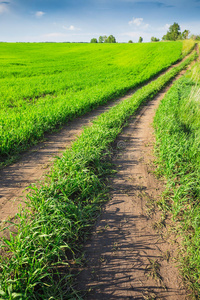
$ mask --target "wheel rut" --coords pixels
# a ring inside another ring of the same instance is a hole
[[[84,126],[90,126],[93,119],[125,99],[132,96],[141,86],[132,90],[126,95],[108,103],[107,105],[101,106],[91,112],[79,117],[62,127],[60,131],[45,135],[45,141],[40,143],[33,147],[28,151],[22,154],[17,162],[0,170],[0,223],[15,216],[18,211],[19,207],[25,207],[24,199],[29,190],[29,186],[33,183],[36,183],[41,180],[48,172],[56,156],[61,156],[63,151],[68,147],[70,147],[71,143],[81,134]],[[162,72],[146,84],[158,78],[162,74],[168,71],[173,67],[179,64],[178,62],[167,69],[168,70]]]
[[[98,221],[91,239],[86,246],[86,259],[88,263],[79,277],[79,289],[86,292],[86,299],[156,299],[163,299],[178,300],[186,299],[187,295],[183,287],[176,268],[171,262],[176,249],[166,242],[163,236],[152,228],[152,220],[147,213],[146,202],[152,205],[153,201],[159,198],[163,189],[163,184],[154,177],[151,172],[152,156],[152,150],[154,139],[151,125],[155,111],[169,87],[160,93],[141,110],[137,116],[131,119],[129,125],[117,139],[116,144],[121,150],[117,152],[113,162],[118,172],[115,177],[111,179],[111,201],[106,205],[103,213]],[[19,205],[25,205],[23,200],[31,184],[41,180],[50,169],[55,156],[61,156],[63,151],[81,134],[83,126],[90,126],[93,119],[113,106],[131,96],[135,92],[133,91],[128,95],[95,110],[71,122],[60,131],[45,136],[46,141],[37,145],[27,152],[23,154],[18,162],[0,170],[0,222],[13,217],[18,211]],[[154,224],[158,224],[160,219],[156,214]],[[185,73],[181,72],[177,78]]]
[[[78,278],[78,289],[84,295],[84,299],[114,299],[156,299],[179,300],[188,299],[188,295],[183,285],[175,260],[177,253],[177,242],[175,237],[169,236],[164,224],[170,222],[156,209],[155,202],[160,198],[165,186],[164,182],[157,179],[153,173],[154,165],[153,149],[155,141],[152,124],[155,112],[172,83],[143,107],[136,117],[131,118],[128,125],[118,137],[115,145],[118,150],[113,159],[114,166],[117,171],[116,175],[111,178],[111,199],[105,206],[90,239],[85,246],[85,265]],[[186,71],[182,71],[175,79],[180,78]],[[169,243],[169,239],[173,240],[174,244]]]
[[[131,96],[137,90],[135,89],[127,95],[98,108],[93,111],[75,119],[62,127],[62,129],[54,133],[45,135],[45,141],[38,144],[25,153],[22,154],[18,162],[15,163],[0,170],[0,222],[14,216],[18,212],[19,206],[22,207],[25,205],[23,200],[28,192],[31,184],[42,180],[47,173],[56,157],[57,156],[61,156],[64,150],[70,146],[82,132],[84,126],[89,126],[92,124],[92,120],[111,108],[113,106]]]

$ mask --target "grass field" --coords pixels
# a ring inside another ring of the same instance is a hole
[[[196,300],[200,298],[200,286],[199,282],[200,274],[200,241],[199,237],[200,231],[200,135],[200,68],[198,64],[184,77],[177,82],[162,102],[156,114],[155,123],[157,142],[157,150],[159,166],[158,170],[158,174],[166,177],[168,181],[168,187],[162,200],[158,205],[164,210],[172,214],[177,232],[182,238],[183,242],[180,258],[183,275],[193,292]]]
[[[164,43],[100,45],[82,44],[0,44],[0,59],[1,63],[0,74],[0,162],[4,162],[32,145],[43,138],[45,132],[52,130],[74,118],[85,113],[110,100],[145,82],[182,57],[182,49],[185,55],[194,44],[184,44],[180,42],[168,42]]]
[[[72,146],[72,148],[66,150],[63,156],[55,162],[54,166],[45,183],[41,183],[41,186],[34,188],[33,193],[28,196],[28,209],[18,214],[17,231],[14,237],[11,232],[10,239],[3,239],[2,247],[7,255],[2,256],[0,263],[1,272],[0,279],[0,294],[3,299],[79,299],[73,288],[73,278],[70,262],[73,257],[75,264],[79,262],[75,254],[82,249],[81,247],[88,235],[90,227],[94,222],[101,205],[106,198],[107,189],[105,184],[106,175],[113,170],[107,159],[110,153],[111,145],[126,123],[128,118],[136,112],[140,105],[154,96],[178,73],[184,68],[197,56],[194,52],[189,58],[147,85],[138,90],[132,97],[120,103],[96,119],[92,126],[85,128],[82,134]]]

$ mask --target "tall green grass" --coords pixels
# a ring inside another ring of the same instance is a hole
[[[190,39],[187,39],[182,41],[183,42],[182,55],[184,57],[192,51],[190,50],[193,50],[194,49],[196,44],[194,40]]]
[[[200,296],[200,284],[199,280],[200,276],[200,68],[197,64],[191,72],[176,83],[162,102],[156,114],[154,124],[155,124],[157,143],[157,151],[159,162],[159,172],[167,177],[168,181],[168,188],[163,199],[160,203],[161,207],[166,210],[171,212],[179,234],[183,241],[183,245],[182,252],[180,257],[183,275],[192,289],[197,300]]]
[[[0,58],[1,62],[0,75],[0,163],[4,161],[26,149],[43,138],[44,133],[64,124],[76,117],[82,115],[100,105],[104,104],[108,101],[126,93],[130,89],[135,87],[147,81],[179,59],[182,52],[182,42],[174,42],[170,43],[128,44],[105,45],[79,44],[0,44]]]
[[[81,251],[81,247],[88,235],[91,226],[94,222],[102,203],[106,198],[106,175],[111,172],[111,167],[107,159],[110,154],[111,145],[126,123],[128,118],[146,101],[151,99],[168,82],[182,69],[196,57],[195,52],[188,59],[153,82],[137,91],[131,99],[125,100],[97,118],[91,127],[86,127],[77,141],[55,163],[46,181],[38,187],[33,188],[33,192],[28,196],[27,209],[18,214],[16,228],[17,232],[8,239],[4,238],[2,246],[5,254],[1,257],[0,266],[1,270],[0,279],[0,294],[3,299],[72,299],[78,297],[74,289],[72,272],[77,258],[76,254]]]

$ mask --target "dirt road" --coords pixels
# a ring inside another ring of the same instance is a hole
[[[111,180],[111,199],[105,207],[104,211],[101,216],[90,240],[86,246],[85,251],[86,265],[79,278],[79,289],[85,293],[85,299],[154,299],[183,300],[187,298],[187,294],[183,287],[174,259],[177,247],[171,245],[163,235],[164,216],[159,213],[155,213],[155,202],[160,196],[165,186],[161,181],[157,180],[152,172],[154,138],[152,124],[156,109],[169,87],[160,93],[141,110],[136,119],[132,118],[128,126],[118,138],[116,142],[116,147],[119,148],[117,156],[113,159],[117,172],[116,176]],[[184,72],[178,76],[179,78]]]
[[[43,177],[48,171],[52,163],[56,156],[61,156],[63,151],[68,147],[70,147],[71,143],[82,133],[82,127],[90,125],[93,119],[113,106],[131,96],[141,87],[139,87],[129,92],[126,96],[125,96],[98,108],[91,112],[83,116],[78,118],[66,125],[59,131],[45,136],[46,142],[39,143],[38,145],[33,147],[27,152],[22,154],[18,162],[11,165],[0,170],[0,223],[8,218],[12,218],[18,211],[19,205],[23,207],[24,205],[24,198],[28,191],[28,187],[33,183],[35,183]],[[180,63],[177,63],[155,77],[154,80],[163,73],[167,72],[169,70],[174,66],[178,65]]]
[[[40,143],[21,155],[21,157],[18,162],[4,168],[0,170],[0,222],[14,216],[18,211],[19,206],[24,206],[24,202],[23,200],[28,191],[27,187],[28,187],[33,183],[37,183],[49,170],[56,156],[61,156],[63,151],[68,147],[70,147],[71,143],[81,134],[83,126],[91,125],[93,119],[113,106],[127,98],[132,96],[136,89],[127,95],[96,109],[93,111],[83,116],[78,118],[66,125],[59,131],[45,136],[46,141]]]
[[[144,107],[137,117],[131,120],[129,126],[125,129],[116,142],[117,152],[114,161],[118,172],[111,182],[112,192],[112,199],[107,205],[98,223],[91,240],[86,247],[86,258],[88,262],[87,266],[79,278],[79,289],[86,291],[86,299],[165,299],[178,300],[186,299],[186,293],[182,286],[177,270],[173,262],[174,252],[177,248],[171,246],[155,228],[159,229],[162,224],[161,215],[156,215],[152,218],[154,207],[154,201],[160,197],[164,185],[157,180],[151,172],[152,157],[153,131],[151,124],[156,110],[168,87]],[[46,136],[47,141],[36,146],[21,157],[20,161],[0,171],[0,221],[12,217],[17,213],[19,204],[23,205],[23,197],[27,191],[23,192],[25,188],[41,179],[47,172],[55,156],[61,154],[82,131],[82,126],[90,125],[93,119],[114,105],[128,97],[132,96],[132,92],[129,95],[105,106],[101,107],[90,113],[70,123],[59,132]]]

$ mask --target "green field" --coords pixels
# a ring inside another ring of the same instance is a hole
[[[157,142],[158,166],[158,174],[167,177],[168,186],[163,198],[159,204],[160,208],[173,216],[174,222],[177,232],[182,238],[182,247],[180,257],[183,275],[198,300],[200,296],[200,286],[199,282],[200,274],[200,241],[199,237],[200,231],[200,154],[200,69],[199,64],[194,66],[190,72],[176,83],[162,102],[156,114],[155,123]]]
[[[0,50],[0,133],[0,162],[4,162],[14,155],[19,153],[43,138],[45,132],[52,130],[58,127],[79,115],[83,114],[108,101],[124,94],[129,90],[147,81],[179,59],[188,49],[183,49],[183,42],[168,42],[166,43],[132,44],[101,44],[96,45],[90,44],[12,44],[0,43]]]
[[[9,239],[3,238],[2,248],[6,254],[1,257],[0,262],[1,273],[0,278],[0,294],[2,298],[11,300],[16,299],[80,299],[74,290],[72,269],[70,263],[73,257],[73,264],[79,264],[83,244],[87,238],[91,227],[94,223],[103,202],[108,199],[106,183],[107,176],[112,173],[112,166],[109,160],[111,146],[125,125],[128,118],[134,114],[141,105],[152,98],[183,69],[197,57],[195,52],[178,66],[168,71],[140,89],[131,97],[120,103],[94,120],[93,125],[85,128],[79,138],[64,152],[62,157],[56,160],[45,182],[38,184],[28,196],[27,208],[20,212],[17,217],[16,231],[13,237],[12,232]],[[125,69],[133,72],[134,59],[129,57],[131,51],[135,50],[140,51],[153,49],[151,55],[155,55],[156,65],[154,60],[149,60],[149,66],[144,64],[144,59],[138,65],[138,70],[140,64],[145,67],[146,73],[150,77],[156,74],[152,72],[150,76],[147,72],[156,68],[161,68],[161,63],[157,66],[164,52],[163,47],[172,47],[177,50],[176,59],[181,55],[181,43],[162,43],[158,44],[136,45],[119,45],[106,48],[108,52],[118,51],[118,66],[120,65],[122,49],[128,53],[126,59],[127,69],[124,64],[122,68],[114,66],[117,73]],[[141,77],[127,75],[128,82]],[[162,58],[166,69],[169,54]],[[128,87],[120,89],[117,93],[124,92]],[[124,83],[127,79],[121,77],[120,82]],[[143,83],[147,78],[143,71]],[[132,66],[128,65],[128,60],[132,60]],[[82,49],[89,45],[81,45]],[[115,96],[110,89],[110,95]],[[113,77],[113,88],[115,83]],[[167,49],[172,52],[172,48]],[[105,72],[108,67],[104,67]],[[108,101],[109,97],[104,100]]]

